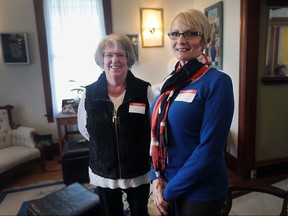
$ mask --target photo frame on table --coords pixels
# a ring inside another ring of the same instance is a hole
[[[75,99],[63,99],[62,102],[62,113],[67,114],[73,114],[77,113],[78,109],[79,102],[78,104],[76,100],[75,102]]]
[[[208,7],[204,10],[207,17],[212,28],[211,35],[211,41],[207,46],[207,47],[205,51],[208,58],[210,62],[211,66],[221,70],[223,69],[223,2],[221,1]]]
[[[140,50],[139,39],[139,35],[137,34],[127,34],[127,36],[130,40],[134,51],[136,56],[136,63],[140,63]]]
[[[0,39],[1,43],[2,51],[3,62],[6,64],[28,64],[30,63],[28,46],[28,37],[27,33],[2,33],[4,32],[0,33]]]

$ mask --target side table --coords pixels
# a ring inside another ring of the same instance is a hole
[[[59,151],[60,155],[62,155],[63,143],[65,139],[67,143],[68,141],[68,136],[72,134],[79,133],[79,131],[69,131],[67,127],[69,125],[77,125],[77,113],[73,114],[68,114],[60,112],[56,117],[57,127],[58,133],[59,147]],[[64,136],[62,136],[62,127],[64,127]]]

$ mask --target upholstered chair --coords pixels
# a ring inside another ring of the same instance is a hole
[[[36,144],[35,137],[37,133],[35,128],[20,126],[13,124],[12,119],[12,112],[13,106],[8,105],[6,106],[0,106],[0,187],[2,182],[9,182],[12,177],[11,170],[24,164],[33,161],[38,161],[41,166],[41,170],[44,171],[45,170],[43,157],[41,148]]]

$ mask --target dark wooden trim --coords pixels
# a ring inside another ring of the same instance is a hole
[[[287,0],[267,0],[267,4],[268,6],[279,7],[287,7]]]
[[[225,157],[226,163],[228,168],[235,172],[237,172],[238,166],[237,168],[238,161],[239,160],[228,152],[225,153]]]
[[[254,169],[255,163],[255,149],[256,119],[257,97],[257,87],[258,65],[258,50],[259,32],[260,8],[261,0],[255,0],[251,1],[247,0],[241,0],[241,13],[240,48],[240,81],[239,104],[239,120],[238,143],[238,175],[244,178],[250,178],[250,172]]]
[[[256,165],[257,177],[262,177],[274,175],[278,175],[287,174],[288,170],[288,158],[286,157],[287,158],[282,158],[267,160],[260,161],[256,162]]]
[[[284,157],[286,158],[280,158],[276,159],[266,160],[256,162],[256,167],[258,168],[268,166],[279,164],[286,164],[288,167],[288,157]]]
[[[112,13],[111,0],[102,0],[103,4],[103,8],[104,14],[105,23],[106,35],[113,33],[112,20]]]
[[[270,76],[266,76],[261,78],[261,82],[266,85],[279,84],[286,84],[287,86],[288,82],[288,77],[273,76],[269,77]]]
[[[50,77],[49,67],[48,56],[47,42],[45,24],[43,6],[43,0],[34,0],[34,7],[36,22],[38,37],[39,50],[40,54],[41,66],[43,81],[44,89],[44,93],[46,109],[46,115],[48,122],[54,122],[53,108],[52,99],[52,95]]]

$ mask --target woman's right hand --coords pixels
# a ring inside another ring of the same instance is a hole
[[[170,203],[164,200],[163,195],[164,188],[166,187],[167,183],[167,181],[161,178],[162,179],[157,178],[159,179],[155,179],[152,183],[153,187],[153,196],[154,204],[159,212],[163,215],[168,215],[168,213],[167,211]]]

